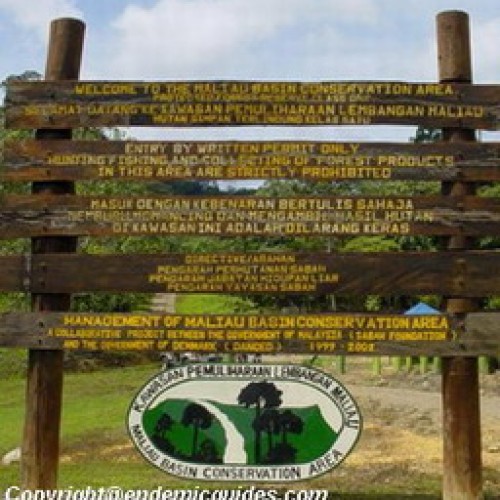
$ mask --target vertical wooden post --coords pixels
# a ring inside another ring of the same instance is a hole
[[[444,470],[443,475],[443,500],[470,500],[482,498],[482,486],[479,393],[477,358],[444,358],[442,365],[443,433]],[[470,83],[472,78],[470,42],[468,14],[458,11],[447,11],[437,15],[438,62],[440,82],[457,82]],[[445,300],[447,311],[460,316],[477,308],[476,304],[473,300],[456,298]],[[448,128],[443,130],[443,140],[450,142],[475,141],[474,129]],[[460,182],[442,184],[442,194],[454,196],[472,195],[475,191],[475,185]],[[459,236],[448,239],[448,249],[459,250],[471,248],[472,242],[469,238]]]
[[[59,453],[59,441],[62,397],[63,365],[63,350],[29,350],[26,397],[26,407],[22,459],[22,486],[26,489],[47,489],[56,488]],[[74,19],[57,19],[51,23],[45,78],[49,81],[78,79],[80,67],[85,27],[82,22]],[[74,237],[47,237],[32,239],[32,254],[68,252],[75,252],[77,241]],[[70,294],[32,294],[32,311],[61,311],[68,310],[70,305]],[[33,182],[32,193],[59,194],[74,193],[74,184],[69,182]],[[71,130],[37,130],[36,139],[71,139]]]

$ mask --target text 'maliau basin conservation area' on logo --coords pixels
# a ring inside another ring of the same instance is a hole
[[[187,364],[158,373],[143,386],[132,402],[128,414],[128,429],[135,446],[148,461],[162,470],[181,477],[200,480],[277,482],[305,480],[325,473],[340,464],[354,447],[360,434],[362,425],[359,409],[352,397],[340,383],[329,375],[313,368],[298,365],[236,364],[202,364]]]

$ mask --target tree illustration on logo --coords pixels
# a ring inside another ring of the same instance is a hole
[[[304,424],[301,418],[290,410],[288,409],[280,413],[280,426],[282,438],[282,443],[287,445],[287,434],[290,433],[298,434],[302,433]]]
[[[213,419],[213,415],[204,407],[196,403],[190,403],[184,410],[181,422],[185,427],[193,426],[193,436],[191,456],[192,460],[196,458],[198,454],[198,445],[199,429],[207,429],[211,426]]]
[[[252,427],[253,427],[254,431],[258,430],[267,434],[267,450],[268,452],[272,449],[274,444],[273,439],[273,435],[276,436],[280,434],[281,428],[280,414],[278,410],[272,408],[270,409],[265,409],[261,414],[259,418],[254,420]]]
[[[165,433],[170,430],[175,422],[172,418],[168,413],[163,413],[157,422],[154,429],[153,434],[151,438],[156,447],[162,451],[169,453],[173,453],[175,451],[173,446],[169,440],[165,437]]]
[[[296,463],[297,459],[297,449],[288,442],[288,433],[299,434],[303,433],[304,424],[301,418],[290,410],[288,409],[278,413],[278,424],[277,425],[281,434],[281,442],[276,443],[268,452],[266,458],[266,463],[273,464],[287,464]]]
[[[197,460],[203,463],[222,463],[222,459],[219,454],[216,446],[213,440],[206,439],[201,442],[197,456]]]
[[[261,463],[262,458],[261,453],[261,446],[262,426],[259,424],[263,409],[269,409],[279,407],[282,402],[281,397],[282,391],[278,390],[274,384],[266,381],[260,382],[252,382],[246,386],[241,390],[237,400],[239,405],[243,405],[247,408],[255,406],[255,417],[252,424],[255,434],[254,451],[255,463]]]

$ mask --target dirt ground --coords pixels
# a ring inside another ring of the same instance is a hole
[[[409,372],[404,369],[397,371],[388,360],[383,360],[381,375],[373,375],[371,361],[363,358],[348,358],[346,374],[340,374],[333,369],[334,376],[344,384],[357,400],[364,418],[364,427],[360,441],[342,466],[332,472],[329,479],[343,491],[359,491],[359,484],[378,486],[391,491],[397,489],[403,493],[428,493],[441,490],[442,466],[442,436],[441,375],[430,372],[421,375],[417,365]],[[500,371],[480,377],[483,479],[484,490],[493,498],[500,498]]]

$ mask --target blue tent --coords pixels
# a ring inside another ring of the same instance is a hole
[[[413,306],[404,313],[406,315],[416,315],[437,314],[443,314],[438,310],[433,308],[425,303],[421,302],[419,302]]]

